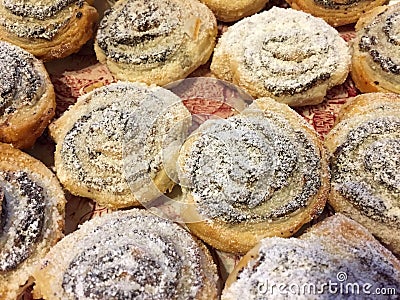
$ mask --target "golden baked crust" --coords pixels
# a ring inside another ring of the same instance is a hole
[[[203,4],[196,0],[169,0],[165,1],[149,0],[120,0],[112,7],[101,21],[96,37],[95,49],[98,60],[102,63],[106,64],[110,71],[120,80],[137,81],[153,84],[162,85],[184,78],[200,66],[208,61],[214,48],[217,31],[216,19],[211,11]]]
[[[50,125],[50,132],[56,143],[55,164],[57,176],[62,184],[73,194],[93,199],[100,204],[113,209],[132,206],[142,204],[152,200],[173,187],[175,183],[169,178],[164,167],[173,163],[179,150],[174,150],[175,134],[178,138],[187,130],[187,123],[191,120],[190,113],[183,105],[180,98],[168,90],[154,86],[149,87],[144,84],[119,82],[95,90],[83,96],[66,112],[57,120]]]
[[[32,146],[36,140],[43,132],[50,122],[54,115],[56,107],[54,89],[43,63],[29,53],[18,47],[0,40],[0,74],[1,72],[0,87],[1,94],[0,103],[0,142],[9,143],[18,148],[28,148]]]
[[[206,121],[183,145],[178,160],[179,166],[178,173],[183,192],[183,200],[188,207],[184,213],[184,219],[192,233],[217,249],[235,253],[245,253],[264,237],[273,236],[287,237],[293,235],[300,227],[314,218],[323,209],[329,190],[329,173],[324,148],[315,131],[298,115],[286,105],[278,103],[271,99],[263,98],[256,101],[239,115],[223,120]]]
[[[14,0],[9,0],[0,2],[0,39],[4,40],[19,46],[41,59],[45,61],[62,58],[76,52],[93,36],[95,24],[98,18],[98,14],[95,8],[91,6],[86,2],[81,0],[51,0],[41,1],[42,6],[33,0],[26,1]]]
[[[400,132],[400,96],[395,94],[373,93],[360,95],[344,107],[339,116],[339,121],[326,137],[325,144],[331,155],[331,169],[332,175],[331,190],[329,201],[336,211],[340,212],[362,224],[373,234],[390,248],[395,253],[400,254],[400,230],[399,197],[400,191],[398,175],[398,165],[400,154],[400,142],[399,138]]]
[[[354,1],[332,0],[286,0],[293,9],[301,10],[317,17],[323,18],[326,22],[335,27],[336,27],[357,22],[362,14],[376,7],[384,4],[388,2],[388,0],[358,0]]]
[[[400,289],[400,262],[371,235],[364,227],[342,215],[337,214],[314,226],[298,239],[266,238],[244,256],[227,279],[222,296],[222,300],[273,298],[296,295],[305,299],[325,299],[332,298],[336,291],[336,297],[352,295],[362,298],[373,294],[377,288],[391,288],[396,290]],[[354,288],[359,287],[358,294],[356,289],[349,289],[350,285]],[[340,283],[344,288],[340,290]],[[306,289],[312,287],[316,289]]]
[[[36,282],[35,289],[36,295],[48,299],[80,299],[90,294],[94,294],[101,299],[117,298],[122,299],[176,299],[180,300],[191,299],[217,299],[218,289],[218,280],[217,269],[207,248],[198,240],[178,225],[167,220],[158,217],[144,210],[132,209],[133,210],[114,212],[91,220],[83,224],[80,229],[70,234],[55,246],[38,267],[34,275]]]
[[[0,143],[0,212],[0,298],[6,300],[14,300],[21,291],[20,288],[29,280],[35,266],[61,237],[64,223],[64,213],[65,199],[61,187],[54,174],[39,161],[7,144]]]
[[[400,39],[397,32],[400,24],[399,16],[400,8],[400,3],[390,6],[380,6],[363,15],[356,24],[356,37],[353,42],[352,47],[353,52],[351,74],[353,80],[357,88],[363,92],[391,92],[400,93]]]
[[[218,20],[225,22],[232,22],[251,15],[256,13],[262,9],[270,0],[238,0],[234,1],[224,0],[200,0],[205,4],[212,10]]]
[[[269,10],[242,20],[233,25],[222,35],[215,49],[211,66],[211,70],[218,78],[235,83],[256,98],[261,97],[270,97],[280,102],[293,106],[313,105],[322,102],[328,89],[344,82],[347,77],[350,67],[350,54],[347,44],[340,36],[336,30],[320,19],[299,11],[274,7]]]

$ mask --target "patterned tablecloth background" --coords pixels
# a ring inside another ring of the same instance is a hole
[[[78,97],[96,88],[115,82],[116,80],[106,67],[98,63],[93,50],[93,41],[89,41],[79,52],[61,60],[46,63],[46,67],[49,73],[55,88],[57,104],[56,118],[60,116],[69,106],[75,103]],[[343,104],[359,93],[350,77],[342,85],[332,88],[327,94],[324,101],[320,105],[297,108],[296,111],[301,115],[313,126],[323,139],[332,127],[338,112]],[[66,192],[67,197],[65,234],[69,234],[78,228],[79,224],[108,212],[108,210],[95,204],[92,200],[74,196]],[[38,140],[32,149],[26,151],[45,163],[50,169],[54,170],[53,162],[54,144],[46,131]],[[229,96],[224,93],[224,87],[217,84],[211,84],[206,80],[198,79],[193,88],[198,96],[206,91],[209,99],[209,95],[214,95],[215,100],[225,102]],[[228,106],[220,103],[216,106],[213,102],[203,101],[197,105],[186,106],[193,113],[213,113],[222,116],[228,116],[232,113]],[[219,252],[212,250],[219,264],[221,276],[223,281],[239,258],[238,256]],[[353,25],[337,28],[342,37],[350,43],[355,34]],[[209,67],[209,62],[192,73],[189,77],[212,77]],[[95,4],[101,15],[108,6],[107,1],[96,0]],[[274,5],[287,7],[286,2],[279,0],[271,0],[266,9]],[[218,23],[220,35],[228,28],[229,24]],[[30,288],[20,298],[25,300],[32,299]],[[332,213],[329,206],[318,220],[312,221],[314,223]],[[400,2],[399,0],[389,2],[392,3]]]

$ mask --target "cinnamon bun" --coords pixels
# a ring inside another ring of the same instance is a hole
[[[301,106],[321,103],[328,89],[345,81],[350,67],[350,56],[347,44],[340,36],[336,30],[320,19],[299,11],[275,7],[269,10],[242,20],[230,27],[221,37],[215,50],[211,66],[211,70],[217,77],[234,83],[243,88],[255,97],[271,97],[278,101],[293,106]]]
[[[218,20],[225,22],[231,22],[236,21],[244,17],[249,16],[263,9],[265,5],[270,1],[268,0],[238,0],[234,1],[224,0],[200,0],[205,4],[212,10]]]
[[[95,49],[97,57],[101,63],[105,64],[118,79],[144,82],[148,84],[163,85],[176,80],[184,78],[201,65],[207,62],[214,48],[217,31],[217,27],[215,18],[211,11],[203,4],[195,0],[168,0],[164,1],[148,0],[121,0],[116,3],[105,15],[101,22],[96,36]]]
[[[20,288],[30,279],[35,266],[55,243],[62,237],[63,221],[65,201],[63,192],[55,176],[42,163],[19,150],[15,149],[10,145],[0,143],[0,263],[0,298],[6,300],[14,300],[21,291]]]
[[[190,114],[183,104],[180,98],[168,90],[156,86],[149,87],[144,84],[119,82],[97,89],[79,98],[78,102],[50,126],[50,132],[56,143],[55,160],[55,167],[57,175],[61,182],[72,194],[93,199],[101,205],[114,209],[136,205],[141,201],[150,201],[161,193],[171,189],[175,184],[167,175],[163,163],[170,165],[175,163],[178,150],[174,150],[175,144],[180,136],[185,134],[190,120]],[[154,186],[146,185],[150,178]]]
[[[43,60],[50,60],[65,57],[79,50],[92,36],[94,32],[94,26],[98,16],[96,9],[83,0],[47,0],[43,1],[25,0],[2,0],[0,3],[0,39],[17,45],[28,51],[37,57]]]
[[[218,289],[218,278],[216,268],[211,256],[206,247],[180,226],[165,219],[159,218],[144,210],[133,209],[133,210],[114,212],[91,220],[83,224],[80,229],[70,234],[57,244],[48,254],[34,275],[36,281],[35,292],[46,299],[185,299],[217,299]]]
[[[358,89],[364,92],[391,92],[400,93],[400,37],[399,33],[400,19],[400,3],[390,6],[384,6],[378,7],[362,16],[356,25],[356,37],[353,43],[353,50],[351,75]]]
[[[336,27],[357,22],[362,14],[376,7],[384,4],[388,2],[388,0],[286,0],[292,8],[306,12],[318,17],[323,18],[326,22],[335,27]]]
[[[400,254],[400,179],[398,170],[400,161],[400,96],[395,94],[374,93],[359,95],[340,112],[339,121],[326,137],[325,145],[331,154],[331,170],[332,174],[331,189],[329,200],[335,210],[344,214],[362,224],[395,253]]]
[[[278,103],[271,99],[264,98],[257,100],[240,114],[224,120],[207,120],[187,139],[182,148],[178,160],[178,173],[183,192],[183,201],[189,205],[183,213],[189,229],[207,243],[220,250],[236,253],[245,253],[264,237],[273,236],[287,237],[293,235],[300,227],[314,218],[324,207],[329,187],[329,175],[324,148],[315,131],[295,112],[286,105]]]
[[[390,291],[383,298],[388,299],[398,299],[397,292],[400,288],[400,263],[390,252],[377,242],[369,232],[357,223],[341,215],[335,215],[316,225],[298,239],[267,238],[245,255],[227,279],[221,300],[246,299],[349,299],[357,298],[364,299],[379,299],[379,292]]]
[[[29,53],[18,47],[0,40],[0,142],[9,143],[18,148],[28,148],[32,146],[36,140],[43,132],[50,122],[55,113],[55,95],[53,87],[43,63]]]

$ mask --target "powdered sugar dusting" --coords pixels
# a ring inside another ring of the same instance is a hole
[[[62,286],[67,296],[77,298],[102,299],[106,298],[129,299],[135,298],[146,299],[194,299],[202,286],[204,277],[201,264],[203,250],[198,245],[190,234],[177,225],[169,221],[162,219],[142,210],[133,210],[124,212],[113,213],[86,223],[80,228],[87,233],[82,239],[76,240],[73,248],[78,250],[71,260],[67,262],[67,268],[63,276]]]
[[[347,72],[350,62],[349,51],[345,41],[341,38],[337,31],[322,20],[305,13],[293,10],[274,7],[270,10],[245,19],[233,25],[221,38],[215,52],[216,57],[226,54],[238,69],[236,76],[240,75],[244,82],[250,82],[254,85],[261,87],[268,93],[275,96],[294,95],[307,91],[321,83],[325,83],[329,87],[341,83],[329,80],[338,76],[342,79],[342,73]]]
[[[337,299],[338,295],[328,291],[328,281],[339,285],[338,273],[343,272],[348,276],[345,283],[368,284],[373,285],[371,291],[378,287],[400,289],[400,271],[383,254],[383,247],[379,245],[377,241],[364,241],[359,243],[349,242],[347,237],[340,232],[340,224],[333,218],[340,218],[336,216],[326,221],[331,223],[329,234],[322,236],[313,232],[307,233],[300,239],[294,239],[270,238],[262,240],[260,248],[255,258],[251,260],[238,275],[236,280],[229,288],[225,290],[222,299],[267,299],[272,285],[278,286],[282,285],[299,287],[312,285],[316,287],[316,293],[299,294],[301,299]],[[288,294],[281,294],[275,289],[274,299],[287,299]]]
[[[18,47],[10,44],[6,42],[0,41],[0,71],[1,75],[0,80],[0,121],[23,107],[34,105],[43,95],[45,88],[44,76],[39,72],[34,64],[37,60],[34,56]]]
[[[303,132],[294,129],[290,123],[281,115],[270,112],[262,112],[258,110],[248,109],[241,114],[224,120],[210,120],[202,124],[195,135],[196,138],[185,157],[183,166],[180,170],[180,181],[186,186],[184,190],[193,194],[200,213],[206,217],[220,219],[226,222],[256,222],[277,219],[308,205],[309,201],[318,191],[321,186],[320,176],[322,172],[318,148]]]

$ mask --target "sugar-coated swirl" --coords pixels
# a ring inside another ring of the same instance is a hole
[[[212,299],[216,297],[216,277],[215,268],[206,249],[185,230],[172,222],[158,217],[144,210],[131,210],[122,212],[112,213],[85,223],[77,232],[73,233],[55,247],[49,254],[43,263],[42,269],[37,272],[36,277],[40,289],[45,295],[51,291],[53,299],[192,299]],[[50,283],[41,281],[42,277],[48,275],[55,276],[55,280],[49,285],[47,292],[44,286]],[[205,293],[204,289],[211,289]],[[65,247],[69,249],[67,254]]]
[[[26,106],[33,106],[42,96],[46,88],[44,75],[35,66],[36,60],[34,56],[18,47],[2,41],[0,41],[0,122],[10,114]]]
[[[34,267],[53,245],[61,238],[64,221],[63,220],[65,201],[63,192],[53,173],[40,162],[8,144],[0,143],[0,268],[0,299],[9,300],[16,299],[25,284],[32,275]]]
[[[223,120],[208,121],[201,126],[184,158],[180,176],[183,185],[193,196],[200,214],[206,217],[230,223],[257,223],[269,220],[275,221],[293,214],[310,204],[311,199],[316,195],[321,187],[321,176],[323,172],[321,162],[320,151],[316,145],[304,131],[294,128],[282,115],[272,112],[256,110],[245,110],[242,114]]]
[[[138,65],[153,66],[164,62],[172,57],[177,50],[179,49],[186,39],[182,26],[182,21],[187,14],[182,8],[177,1],[171,0],[161,2],[151,1],[127,1],[122,5],[117,5],[107,12],[101,22],[97,36],[97,42],[99,46],[105,53],[109,57],[114,61]]]
[[[228,278],[227,283],[222,295],[222,300],[255,299],[264,299],[275,298],[278,293],[278,299],[297,298],[293,295],[301,295],[298,299],[337,299],[339,290],[346,291],[341,297],[351,298],[351,292],[363,294],[362,299],[380,288],[387,288],[396,289],[400,288],[400,265],[397,259],[386,249],[377,242],[368,231],[355,222],[340,215],[336,215],[324,221],[297,239],[267,238],[245,256]],[[384,295],[389,299],[396,299],[397,295]],[[278,292],[277,286],[281,287]]]
[[[37,2],[33,0],[26,1],[18,0],[2,0],[0,3],[0,25],[10,32],[21,38],[29,38],[51,40],[69,21],[73,17],[72,12],[73,10],[68,7],[72,5],[82,6],[84,1],[80,0],[49,0]],[[49,24],[49,20],[51,20],[51,24]]]
[[[46,192],[32,177],[25,172],[22,171],[18,172],[0,172],[0,202],[1,206],[0,225],[0,247],[0,272],[10,271],[15,269],[24,261],[28,258],[35,248],[35,244],[43,238],[43,228],[45,217],[45,200]]]
[[[221,38],[215,54],[214,60],[220,56],[226,55],[226,60],[230,60],[232,80],[247,89],[255,96],[270,96],[283,102],[293,105],[302,105],[306,92],[308,98],[317,98],[321,101],[327,89],[344,81],[348,71],[350,58],[345,41],[339,36],[338,32],[323,21],[308,14],[290,9],[273,8],[273,9],[245,19],[232,26]],[[226,72],[223,67],[218,71],[218,65],[213,60],[212,70],[218,74]],[[315,95],[311,93],[320,85],[320,90]],[[299,99],[300,104],[296,104],[294,99]]]
[[[395,75],[400,75],[400,29],[399,31],[400,23],[400,4],[385,8],[385,11],[379,14],[364,28],[358,32],[359,39],[358,46],[360,51],[368,54],[380,69],[387,73]],[[400,83],[400,79],[397,79],[396,83]],[[375,79],[379,81],[379,77]]]
[[[332,180],[333,188],[336,190],[359,210],[361,214],[377,221],[390,224],[400,229],[399,198],[400,200],[400,178],[398,170],[400,163],[400,118],[395,116],[387,116],[363,122],[348,133],[346,139],[335,151],[332,161]]]
[[[179,131],[183,125],[174,127],[174,120],[190,116],[179,97],[164,89],[157,87],[148,87],[142,84],[128,83],[117,83],[96,90],[80,99],[75,107],[70,111],[64,114],[55,124],[54,135],[58,143],[56,154],[56,164],[57,174],[61,181],[72,192],[82,196],[89,197],[107,206],[127,206],[136,204],[130,197],[140,201],[138,194],[132,195],[131,189],[136,192],[157,175],[162,168],[163,146],[169,147],[164,139],[169,131]],[[121,201],[118,205],[110,199],[114,196]],[[128,184],[123,175],[125,163],[126,168]],[[127,160],[123,159],[126,153]],[[171,133],[170,137],[175,136]]]

